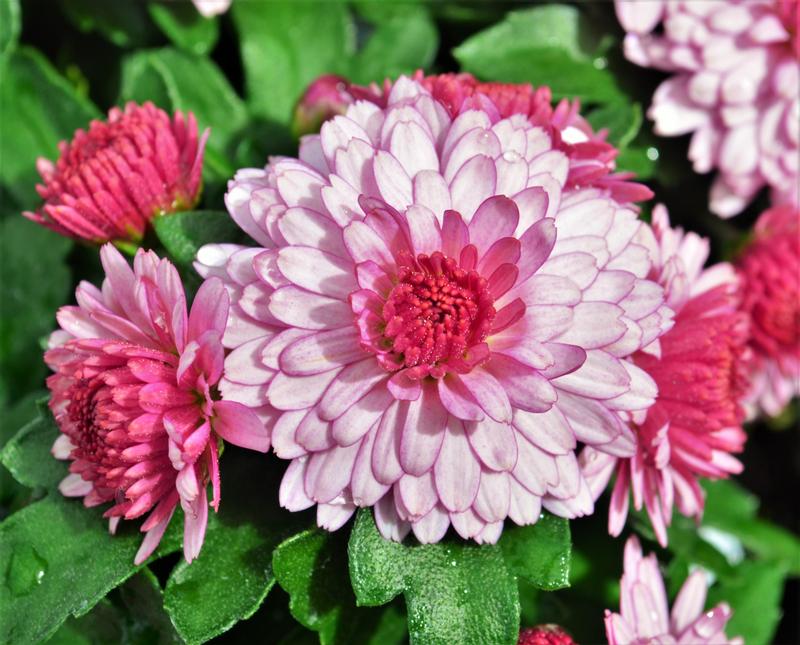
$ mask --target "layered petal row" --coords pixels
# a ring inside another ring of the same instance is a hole
[[[718,170],[710,195],[710,210],[725,218],[741,212],[763,186],[771,189],[773,203],[798,205],[800,173],[800,37],[797,0],[647,0],[615,0],[617,15],[626,32],[625,54],[633,63],[674,73],[657,88],[648,115],[655,123],[655,133],[670,137],[692,133],[689,156],[697,173]],[[663,33],[653,33],[661,23]]]
[[[653,213],[653,239],[649,245],[654,259],[653,276],[665,289],[666,302],[676,313],[673,327],[654,344],[633,355],[633,362],[658,384],[658,396],[654,405],[642,415],[631,418],[637,441],[636,454],[631,458],[620,458],[592,447],[585,448],[581,455],[582,468],[595,498],[601,494],[612,475],[616,474],[609,511],[609,532],[616,536],[620,534],[626,521],[631,493],[636,510],[646,509],[659,542],[665,546],[674,504],[683,515],[700,518],[704,507],[704,497],[699,478],[717,479],[741,472],[742,464],[732,455],[742,451],[746,438],[742,425],[745,415],[741,401],[748,389],[748,366],[751,353],[748,347],[748,316],[739,310],[740,284],[733,267],[725,262],[703,269],[709,253],[708,239],[670,227],[669,218],[663,206],[657,206]]]
[[[192,113],[176,112],[172,118],[149,101],[141,106],[129,101],[123,110],[112,108],[106,121],[93,120],[87,131],[77,130],[71,142],[59,143],[60,156],[55,164],[44,158],[38,159],[37,168],[44,182],[36,187],[44,203],[36,212],[23,213],[26,217],[63,235],[95,242],[139,242],[151,219],[157,215],[191,209],[198,201],[201,188],[203,156],[208,129],[199,137],[197,123]]]
[[[61,433],[51,449],[56,458],[70,460],[70,473],[59,486],[63,495],[82,497],[86,507],[112,503],[106,512],[112,533],[121,519],[134,519],[150,513],[140,528],[146,534],[135,562],[144,562],[158,544],[179,503],[184,511],[184,555],[191,562],[201,551],[208,515],[207,483],[212,483],[212,505],[216,511],[220,497],[218,439],[266,453],[270,442],[261,422],[244,404],[218,400],[212,393],[222,374],[224,358],[222,341],[229,305],[227,294],[218,278],[203,283],[188,314],[182,283],[174,266],[150,252],[138,251],[132,269],[114,247],[106,244],[100,251],[106,278],[101,290],[83,281],[76,290],[77,306],[63,306],[58,313],[59,330],[53,333],[45,360],[54,373],[46,381],[52,395],[49,404]]]
[[[746,404],[751,417],[760,411],[770,416],[778,416],[793,397],[800,395],[800,210],[789,205],[770,209],[761,215],[755,227],[754,236],[736,262],[737,271],[743,283],[741,308],[751,319],[752,386],[746,397]]]
[[[332,530],[341,526],[358,506],[372,506],[382,535],[398,541],[411,530],[421,542],[437,542],[452,525],[461,536],[481,542],[496,542],[506,517],[520,524],[536,523],[542,507],[568,518],[593,512],[593,501],[574,454],[579,441],[622,457],[635,454],[635,436],[624,419],[654,403],[655,381],[626,357],[653,343],[673,323],[660,286],[648,278],[652,262],[641,232],[645,224],[600,188],[566,189],[571,163],[547,130],[520,113],[504,118],[491,104],[454,115],[421,84],[403,77],[389,89],[383,108],[372,101],[357,101],[301,143],[299,159],[276,158],[264,169],[241,170],[230,184],[226,202],[233,219],[261,246],[211,245],[200,249],[195,266],[204,277],[221,277],[231,298],[231,315],[222,343],[231,350],[220,387],[224,399],[250,406],[270,429],[276,454],[291,461],[280,490],[281,504],[294,511],[317,505],[318,524]]]

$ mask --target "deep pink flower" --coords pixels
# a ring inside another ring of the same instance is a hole
[[[698,173],[720,170],[711,189],[710,210],[725,218],[739,213],[763,186],[771,187],[773,203],[798,203],[798,182],[800,178],[800,64],[800,36],[797,0],[647,0],[615,0],[617,15],[626,31],[625,54],[634,63],[675,73],[657,89],[648,115],[655,121],[655,131],[665,137],[693,133],[688,155]],[[660,21],[663,25],[663,35],[651,34]]]
[[[199,200],[204,149],[209,130],[199,137],[195,116],[177,111],[172,119],[162,110],[148,102],[140,106],[130,101],[123,110],[111,108],[107,121],[92,121],[88,131],[77,130],[72,141],[59,143],[60,156],[55,164],[44,158],[38,159],[37,168],[45,184],[36,187],[45,204],[36,212],[25,212],[26,217],[63,235],[95,242],[139,242],[150,220],[157,215],[191,209]]]
[[[518,638],[517,645],[575,645],[575,642],[568,633],[559,626],[554,624],[546,624],[521,630]]]
[[[351,104],[354,100],[348,89],[349,84],[343,77],[331,74],[327,74],[319,77],[310,84],[296,106],[293,123],[294,133],[298,136],[318,132],[322,123],[346,111],[347,106]]]
[[[620,582],[620,613],[613,613],[606,609],[605,616],[606,637],[610,645],[668,644],[683,645],[741,645],[745,642],[739,637],[729,639],[725,633],[725,627],[733,612],[727,603],[721,603],[710,610],[704,612],[707,590],[706,572],[699,570],[692,572],[682,586],[670,612],[666,592],[655,553],[644,557],[638,539],[633,535],[626,543],[624,557],[624,572]]]
[[[774,207],[763,213],[756,224],[754,237],[737,262],[737,268],[743,282],[742,310],[749,315],[751,322],[751,346],[754,355],[752,389],[746,398],[752,414],[757,408],[772,416],[777,416],[794,396],[800,395],[800,210],[790,206]]]
[[[660,544],[667,545],[666,527],[670,524],[674,502],[683,515],[701,517],[705,501],[697,478],[722,478],[741,472],[742,464],[730,454],[741,452],[746,438],[742,425],[745,413],[739,401],[746,390],[749,351],[746,346],[748,336],[747,317],[737,310],[739,299],[739,285],[731,264],[721,263],[703,270],[709,251],[709,242],[693,233],[670,228],[668,215],[662,205],[653,211],[653,230],[657,239],[650,246],[654,264],[652,277],[665,287],[666,303],[676,312],[674,326],[654,344],[633,356],[634,363],[654,379],[659,389],[657,401],[644,415],[633,418],[637,439],[637,452],[633,458],[618,458],[589,447],[581,454],[581,464],[595,498],[603,491],[612,474],[617,473],[609,513],[609,532],[619,536],[627,518],[630,490],[637,510],[645,506]]]
[[[225,200],[233,217],[262,247],[211,245],[200,250],[196,267],[204,276],[220,275],[232,296],[231,315],[223,343],[232,349],[220,387],[225,399],[243,402],[274,421],[272,443],[279,457],[292,459],[281,488],[281,504],[295,511],[318,504],[318,523],[332,530],[342,525],[358,506],[376,506],[376,520],[383,535],[399,540],[412,528],[420,541],[438,542],[451,523],[463,537],[494,543],[507,516],[521,525],[537,521],[541,506],[570,518],[594,510],[574,455],[577,440],[623,455],[632,455],[634,437],[617,412],[647,408],[655,396],[654,382],[624,357],[655,340],[670,322],[661,287],[646,279],[650,266],[648,251],[634,239],[645,224],[595,188],[563,194],[569,163],[545,131],[521,115],[496,120],[497,111],[467,110],[455,118],[420,85],[405,77],[394,84],[383,108],[363,100],[323,125],[320,135],[303,138],[299,159],[276,158],[264,169],[242,169],[231,183]]]
[[[615,173],[615,160],[619,151],[606,141],[607,129],[595,133],[591,126],[580,114],[580,102],[563,99],[553,108],[551,88],[544,86],[536,88],[529,84],[516,84],[492,82],[480,82],[471,75],[466,73],[425,76],[421,70],[412,77],[424,86],[447,110],[451,118],[455,118],[463,111],[473,109],[485,110],[494,121],[518,114],[525,115],[533,125],[544,128],[551,140],[553,148],[564,153],[569,161],[569,170],[565,186],[567,190],[591,187],[602,189],[611,197],[621,204],[651,199],[653,193],[646,186],[631,181],[633,173]],[[386,81],[382,88],[374,84],[368,87],[349,86],[352,98],[368,100],[384,106],[393,83]]]
[[[100,250],[106,277],[102,290],[82,281],[75,294],[79,305],[62,307],[57,314],[61,330],[54,332],[44,359],[55,373],[47,379],[52,395],[49,404],[61,432],[52,449],[57,458],[70,460],[70,474],[59,485],[63,495],[84,497],[85,506],[114,503],[106,512],[112,534],[121,518],[132,519],[151,513],[140,529],[147,533],[134,561],[142,563],[156,548],[179,502],[185,514],[184,551],[187,562],[197,557],[203,542],[208,513],[207,482],[212,482],[214,510],[219,505],[218,439],[265,452],[269,449],[269,435],[249,408],[235,402],[215,400],[213,393],[223,371],[224,351],[221,341],[230,301],[219,279],[208,280],[200,287],[188,316],[182,284],[174,266],[150,252],[138,251],[132,270],[115,248],[108,244]]]

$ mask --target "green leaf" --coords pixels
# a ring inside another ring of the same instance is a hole
[[[496,545],[481,547],[461,541],[446,541],[431,545],[406,545],[384,540],[378,532],[370,512],[361,510],[357,516],[348,547],[350,576],[358,604],[371,606],[384,604],[399,594],[404,595],[408,611],[408,629],[411,643],[450,644],[516,643],[520,610],[516,580],[504,562],[502,549]]]
[[[86,613],[112,589],[123,582],[139,569],[132,563],[143,536],[132,527],[121,527],[116,536],[111,536],[101,509],[86,509],[79,500],[70,500],[54,494],[13,514],[0,525],[0,571],[4,577],[0,586],[0,642],[28,643],[45,641],[70,615],[80,616]],[[157,555],[162,555],[178,548],[179,541],[165,535]]]
[[[571,556],[571,538],[568,520],[544,513],[535,525],[521,527],[512,525],[505,528],[499,542],[508,568],[515,574],[541,589],[552,590],[569,587]]]
[[[38,417],[23,427],[6,445],[0,453],[0,461],[12,474],[19,483],[32,488],[39,487],[54,489],[67,474],[66,464],[54,458],[50,452],[53,443],[59,435],[59,431],[48,408],[43,404],[40,409]]]
[[[410,74],[421,68],[426,68],[431,65],[435,57],[439,41],[438,32],[426,8],[418,6],[401,5],[404,11],[391,14],[376,24],[376,28],[353,60],[350,78],[353,82],[364,84],[381,81],[385,78],[395,78],[402,74]]]
[[[199,248],[205,244],[211,243],[234,242],[244,242],[246,238],[227,212],[218,211],[188,211],[155,218],[153,222],[154,228],[159,239],[166,249],[173,260],[179,264],[188,265],[193,261]]]
[[[302,625],[319,633],[319,640],[322,645],[336,642],[336,631],[342,627],[341,615],[344,608],[343,597],[349,595],[352,605],[354,601],[351,594],[346,594],[342,588],[342,581],[347,575],[347,562],[336,558],[336,547],[343,547],[340,540],[319,529],[311,529],[294,536],[280,544],[273,553],[273,570],[280,585],[290,596],[290,609],[292,614]]]
[[[617,170],[621,171],[632,172],[636,174],[637,179],[642,180],[651,178],[655,172],[658,152],[656,148],[635,146],[630,146],[620,151],[616,161]]]
[[[45,397],[47,393],[41,390],[36,390],[16,400],[14,404],[2,411],[2,423],[0,423],[0,446],[5,446],[23,426],[38,415],[37,402]],[[0,466],[0,506],[6,507],[2,510],[7,513],[9,508],[15,510],[28,500],[31,491],[17,482],[9,470],[4,466]]]
[[[254,114],[284,126],[289,126],[295,104],[308,84],[323,73],[344,73],[348,72],[349,58],[355,50],[355,30],[344,2],[300,2],[277,0],[269,2],[234,2],[231,10],[239,36],[248,102]]]
[[[146,566],[98,603],[90,612],[78,618],[70,617],[48,641],[48,645],[89,645],[103,643],[122,643],[126,645],[168,645],[181,642],[163,609],[163,594],[157,579]]]
[[[133,0],[114,0],[110,2],[106,0],[61,0],[61,8],[73,24],[85,33],[96,31],[112,43],[120,47],[142,46],[146,44],[151,31],[140,2]]]
[[[761,558],[780,562],[787,566],[793,575],[800,575],[800,539],[796,536],[778,526],[757,517],[759,500],[731,479],[704,483],[707,497],[702,526],[709,526],[734,536],[748,549]]]
[[[119,604],[124,608],[126,616],[126,630],[130,636],[129,640],[149,645],[154,644],[179,643],[181,642],[163,606],[163,591],[157,578],[148,567],[143,567],[138,573],[130,578],[114,592],[119,598]]]
[[[99,116],[99,112],[90,102],[79,95],[75,90],[50,64],[39,52],[28,48],[19,48],[9,59],[0,84],[0,109],[4,126],[0,144],[0,180],[20,205],[33,210],[40,201],[34,187],[40,179],[36,170],[36,160],[40,155],[52,159],[57,156],[57,144],[62,140],[71,138],[76,128],[86,128],[92,118]],[[37,253],[28,253],[32,258],[41,259]]]
[[[190,644],[204,642],[226,631],[237,622],[253,616],[276,581],[272,571],[272,552],[281,541],[307,521],[305,516],[290,514],[280,509],[275,495],[258,499],[257,505],[252,503],[253,491],[276,491],[278,486],[277,468],[267,473],[268,481],[262,481],[269,465],[263,455],[226,446],[221,463],[222,502],[218,514],[211,514],[200,556],[190,565],[183,561],[175,567],[166,585],[164,605],[181,637]]]
[[[0,0],[0,72],[7,57],[13,52],[17,45],[21,26],[21,14],[19,0]]]
[[[67,302],[70,285],[70,272],[63,262],[72,245],[71,241],[26,220],[20,215],[12,215],[0,221],[0,273],[4,277],[0,283],[0,301],[3,305],[0,315],[0,397],[13,401],[32,389],[41,387],[46,372],[40,340],[56,326],[55,316],[58,307]],[[5,131],[1,141],[7,138]]]
[[[453,54],[465,70],[485,79],[507,82],[525,82],[550,86],[555,97],[578,98],[586,102],[621,102],[625,100],[612,73],[605,66],[605,60],[599,56],[599,46],[582,14],[576,7],[565,5],[548,5],[509,13],[504,20],[471,37],[454,50]]]
[[[178,47],[192,53],[202,55],[211,52],[217,41],[219,34],[219,28],[217,19],[209,19],[202,16],[193,5],[187,2],[166,4],[156,1],[152,1],[147,4],[150,16],[163,33]]]
[[[643,116],[640,104],[628,101],[617,103],[610,103],[593,110],[587,115],[587,119],[595,131],[607,128],[609,132],[607,140],[619,149],[625,149],[638,133],[643,123]]]
[[[773,642],[772,638],[781,616],[781,601],[786,571],[784,567],[771,562],[760,562],[746,561],[737,567],[735,575],[726,577],[710,588],[706,607],[710,608],[722,601],[728,602],[733,610],[733,616],[726,626],[725,631],[727,637],[742,636],[748,645],[767,645]]]
[[[323,645],[358,643],[381,645],[401,644],[406,636],[405,619],[392,605],[382,608],[357,608],[354,595],[347,582],[348,576],[346,535],[344,531],[331,533],[318,529],[311,529],[294,536],[280,544],[273,554],[273,568],[277,581],[290,596],[289,608],[293,616],[304,626],[319,633],[319,642]]]
[[[105,598],[100,600],[90,612],[78,618],[70,617],[47,642],[50,645],[91,645],[95,643],[125,643],[124,618],[121,611]]]
[[[139,51],[127,57],[124,62],[121,86],[121,100],[134,100],[139,102],[156,99],[149,92],[155,91],[163,109],[190,111],[194,113],[201,131],[207,127],[212,128],[208,144],[222,151],[246,124],[248,119],[246,108],[216,64],[208,58],[173,48],[163,48],[157,50]]]

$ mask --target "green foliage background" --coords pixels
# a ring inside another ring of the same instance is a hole
[[[77,281],[101,281],[96,249],[65,240],[22,219],[20,212],[37,207],[35,160],[40,156],[55,158],[57,143],[114,105],[149,99],[165,109],[191,110],[212,133],[206,156],[202,211],[158,220],[151,243],[180,267],[190,288],[198,284],[190,265],[195,249],[207,241],[239,241],[241,234],[222,211],[225,184],[236,168],[264,164],[268,155],[291,154],[297,145],[292,133],[293,107],[306,85],[321,73],[340,73],[362,84],[412,72],[469,71],[483,79],[551,85],[555,98],[580,98],[589,121],[620,148],[619,169],[634,171],[653,188],[679,224],[711,237],[715,259],[729,258],[743,242],[765,199],[732,221],[721,221],[706,210],[709,178],[693,174],[686,160],[686,139],[657,140],[643,114],[661,75],[629,65],[620,55],[621,34],[609,3],[536,4],[519,2],[235,0],[228,14],[207,21],[188,2],[151,0],[0,0],[0,410],[0,519],[0,642],[105,643],[241,642],[310,643],[514,643],[520,625],[560,622],[582,643],[603,640],[603,608],[617,609],[623,542],[606,536],[604,500],[593,517],[571,523],[546,515],[533,528],[508,527],[498,545],[479,547],[450,537],[439,545],[390,544],[378,536],[370,511],[363,511],[335,535],[315,528],[313,513],[291,514],[277,507],[277,488],[285,463],[229,447],[222,461],[223,505],[210,522],[202,555],[190,566],[180,559],[180,518],[176,518],[157,553],[141,568],[132,564],[141,537],[132,525],[110,538],[100,512],[63,498],[55,488],[66,470],[48,454],[56,431],[46,407],[42,347],[60,305],[70,303]],[[708,508],[701,527],[677,516],[668,550],[659,552],[672,596],[691,569],[702,566],[712,574],[711,601],[727,600],[736,610],[727,634],[743,634],[749,643],[800,642],[797,613],[800,557],[797,538],[798,442],[796,404],[780,420],[752,426],[743,481],[708,485]],[[650,549],[657,548],[645,518],[633,522]]]

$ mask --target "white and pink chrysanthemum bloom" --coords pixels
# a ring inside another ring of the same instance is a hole
[[[707,574],[700,569],[691,573],[682,586],[670,611],[665,587],[656,556],[652,553],[644,558],[639,540],[634,535],[626,542],[624,554],[624,572],[620,582],[620,613],[605,611],[606,634],[609,645],[637,645],[645,643],[656,645],[741,645],[745,642],[740,637],[728,638],[725,633],[725,628],[733,613],[727,603],[721,603],[710,610],[704,611],[707,593]]]
[[[59,143],[60,156],[55,164],[44,158],[38,159],[37,168],[44,182],[36,188],[45,202],[37,212],[24,212],[26,217],[65,236],[101,243],[110,241],[123,245],[140,241],[151,219],[156,216],[193,208],[199,200],[202,183],[203,156],[208,129],[199,137],[197,123],[191,111],[186,116],[178,110],[172,117],[149,102],[140,105],[130,102],[123,109],[111,108],[107,121],[93,120],[87,131],[77,130],[71,142]]]
[[[653,211],[653,237],[648,245],[653,259],[653,278],[664,286],[667,305],[675,311],[674,326],[653,346],[636,353],[632,361],[655,380],[659,391],[656,403],[643,414],[632,417],[637,439],[637,452],[632,458],[618,458],[588,446],[581,454],[581,464],[595,498],[601,494],[612,475],[616,475],[609,511],[609,532],[616,536],[621,533],[627,517],[631,493],[636,510],[646,508],[658,541],[665,546],[674,505],[686,516],[701,517],[704,506],[704,497],[699,478],[719,479],[741,472],[743,465],[731,454],[742,452],[746,437],[742,424],[745,416],[741,400],[748,387],[748,318],[738,310],[740,298],[739,281],[732,266],[725,262],[703,269],[709,254],[709,241],[693,233],[671,228],[666,208],[659,205]],[[651,229],[643,229],[649,238]]]
[[[221,340],[229,307],[228,295],[218,279],[206,281],[199,289],[188,315],[182,283],[174,266],[150,252],[138,251],[132,269],[112,245],[101,248],[101,259],[107,276],[101,290],[83,281],[76,291],[78,306],[63,306],[57,314],[61,329],[53,333],[44,359],[55,373],[49,377],[50,406],[61,432],[52,449],[56,458],[70,460],[70,473],[58,487],[65,496],[83,497],[86,507],[113,503],[106,513],[113,534],[120,519],[134,519],[150,513],[140,529],[146,534],[135,561],[141,564],[156,548],[178,504],[184,511],[184,552],[187,562],[195,558],[202,547],[208,516],[207,483],[211,481],[215,511],[219,503],[218,439],[265,452],[269,449],[269,435],[250,409],[236,402],[217,400],[213,392],[223,372],[224,350]]]
[[[231,314],[223,342],[231,350],[220,387],[224,399],[248,404],[271,426],[273,446],[279,457],[292,460],[281,485],[280,502],[292,511],[317,505],[318,524],[334,531],[359,507],[374,506],[377,525],[384,537],[400,540],[411,530],[421,542],[438,542],[451,524],[461,536],[483,542],[496,542],[507,516],[520,525],[537,522],[542,507],[568,518],[593,512],[593,502],[574,455],[577,441],[623,456],[632,456],[636,440],[621,415],[651,406],[657,390],[650,376],[625,358],[655,340],[671,323],[661,287],[647,279],[651,264],[647,249],[636,241],[643,224],[632,210],[621,207],[597,189],[563,192],[570,164],[542,127],[533,126],[523,114],[501,119],[496,110],[466,110],[454,118],[422,85],[404,77],[391,87],[385,107],[359,100],[301,143],[300,159],[276,158],[265,169],[242,169],[230,184],[226,202],[233,218],[261,246],[211,245],[199,250],[196,266],[203,276],[221,276],[231,296]]]
[[[798,204],[800,175],[800,31],[797,0],[615,0],[617,15],[626,31],[625,54],[633,63],[675,73],[658,87],[648,114],[655,122],[655,133],[667,136],[693,134],[688,154],[696,172],[719,171],[711,190],[710,209],[724,218],[738,214],[764,185],[771,189],[773,204]],[[661,22],[664,34],[651,33]]]
[[[752,417],[759,410],[770,416],[778,416],[793,397],[800,395],[800,209],[789,206],[773,207],[762,214],[755,227],[753,238],[737,261],[737,270],[743,282],[742,310],[747,313],[751,321],[750,346],[753,352],[752,373],[752,387],[746,398],[746,404]]]

